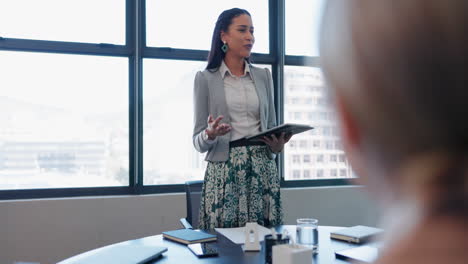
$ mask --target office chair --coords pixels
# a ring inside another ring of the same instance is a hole
[[[181,218],[180,221],[185,228],[190,229],[197,229],[199,225],[199,213],[203,181],[199,180],[200,181],[188,181],[185,183],[186,199],[186,205],[187,211],[186,218]]]

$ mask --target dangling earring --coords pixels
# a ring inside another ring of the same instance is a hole
[[[221,49],[225,54],[227,52],[228,48],[228,46],[226,42],[222,42],[224,43],[221,48]]]

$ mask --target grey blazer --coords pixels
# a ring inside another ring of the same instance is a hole
[[[196,75],[194,85],[194,118],[193,143],[196,150],[202,153],[208,152],[205,158],[206,161],[228,161],[229,152],[230,132],[223,136],[218,137],[217,141],[213,144],[208,144],[202,139],[202,134],[207,127],[207,120],[210,113],[215,118],[221,115],[224,116],[222,123],[230,123],[230,118],[225,96],[224,83],[219,71],[211,72],[205,69],[203,72],[199,71]],[[270,71],[265,68],[261,68],[250,65],[250,73],[254,83],[259,100],[260,112],[261,132],[276,126],[276,118],[274,104],[274,90],[273,83]],[[268,147],[270,159],[275,159],[275,155]]]

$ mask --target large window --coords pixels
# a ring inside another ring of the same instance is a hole
[[[323,11],[325,0],[286,0],[285,3],[286,47],[286,55],[313,56],[319,56],[318,45],[318,39],[320,23]]]
[[[203,154],[196,152],[192,144],[193,114],[193,83],[196,72],[204,69],[216,20],[222,10],[237,7],[247,9],[252,15],[256,40],[251,60],[258,66],[269,68],[273,74],[278,121],[311,124],[316,129],[294,137],[278,160],[283,187],[342,184],[341,179],[354,176],[347,163],[332,112],[327,105],[326,92],[318,62],[317,36],[324,0],[261,0],[257,1],[239,0],[220,1],[214,0],[189,1],[175,0],[68,0],[9,0],[0,2],[0,70],[2,78],[0,101],[3,110],[0,115],[0,199],[93,195],[134,194],[183,191],[184,181],[202,179],[206,165]]]
[[[321,70],[318,68],[299,66],[285,66],[284,71],[285,82],[284,83],[284,121],[288,123],[298,123],[311,125],[316,129],[293,136],[289,145],[288,143],[285,148],[284,175],[285,180],[314,179],[328,179],[347,178],[353,175],[348,163],[345,159],[337,160],[340,155],[344,156],[344,152],[341,147],[340,140],[337,130],[335,116],[328,104],[326,89]],[[341,174],[337,174],[337,170],[343,170],[347,172]]]
[[[0,70],[2,77],[0,123],[0,189],[18,189],[128,185],[128,81],[127,60],[123,58],[40,53],[0,51]]]
[[[203,155],[196,151],[192,143],[193,117],[193,98],[192,100],[194,77],[197,71],[202,70],[206,66],[204,62],[194,61],[164,60],[156,59],[144,59],[144,88],[143,92],[144,108],[144,181],[144,185],[167,184],[180,184],[186,181],[203,179],[206,163]]]
[[[0,3],[0,37],[27,39],[100,43],[125,44],[125,0],[39,0],[2,0]]]
[[[334,180],[355,177],[355,176],[345,157],[338,131],[336,119],[327,99],[327,88],[325,84],[318,60],[319,52],[318,48],[320,23],[326,0],[298,0],[296,1],[285,1],[285,50],[284,83],[282,92],[284,105],[283,110],[284,122],[308,124],[316,128],[311,131],[294,136],[285,148],[284,163],[284,181],[307,180]]]
[[[256,40],[253,51],[259,53],[269,53],[268,0],[225,0],[221,1],[217,0],[201,0],[197,1],[177,0],[166,1],[164,0],[147,0],[146,4],[147,28],[147,46],[190,49],[207,50],[210,48],[213,31],[217,17],[224,10],[236,7],[248,10],[251,15],[255,30],[255,36]]]

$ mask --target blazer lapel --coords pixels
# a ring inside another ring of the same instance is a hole
[[[266,96],[264,92],[266,85],[262,80],[262,79],[257,76],[258,70],[258,69],[251,66],[250,69],[251,78],[252,78],[257,94],[258,99],[259,101],[260,113],[261,127],[262,131],[264,131],[266,127],[264,120],[266,120],[265,115],[264,106],[266,102],[264,101],[267,100]]]
[[[224,83],[219,72],[217,71],[211,74],[213,74],[212,90],[214,95],[214,100],[213,102],[218,105],[218,108],[220,112],[220,114],[224,116],[223,122],[228,123],[230,122],[230,118],[228,110],[227,105],[224,87]],[[217,116],[213,116],[214,119]]]

